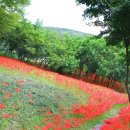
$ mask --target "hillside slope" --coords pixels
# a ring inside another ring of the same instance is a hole
[[[90,34],[78,31],[65,28],[53,27],[43,27],[43,29],[45,29],[53,31],[61,35],[63,35],[67,33],[68,34],[74,36],[78,35],[81,36],[92,36],[92,34]]]
[[[127,96],[123,94],[118,93],[113,90],[97,85],[86,83],[82,81],[63,76],[56,73],[51,72],[43,70],[14,59],[4,57],[0,57],[0,130],[6,129],[7,130],[14,129],[18,129],[18,130],[22,129],[31,130],[35,129],[39,130],[47,130],[51,129],[56,130],[65,130],[69,129],[80,130],[89,130],[95,127],[98,123],[102,123],[103,120],[115,115],[116,115],[119,110],[125,105],[127,105],[128,101]]]

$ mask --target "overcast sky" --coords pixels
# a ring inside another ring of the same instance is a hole
[[[75,0],[31,0],[31,5],[26,8],[26,18],[27,18],[34,23],[38,18],[43,21],[43,26],[45,26],[58,27],[71,29],[88,33],[93,34],[97,34],[100,32],[100,28],[91,26],[92,27],[90,27],[85,24],[87,22],[83,20],[83,16],[82,16],[84,9],[85,11],[86,6],[84,5],[77,6]]]

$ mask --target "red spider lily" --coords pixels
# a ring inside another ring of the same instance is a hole
[[[21,87],[24,86],[23,82],[25,81],[22,79],[20,80],[19,80],[15,83]]]
[[[9,118],[9,114],[6,113],[4,114],[3,115],[4,118]]]
[[[17,85],[19,85],[21,87],[25,85],[21,83]]]
[[[66,119],[64,122],[64,124],[62,126],[63,129],[67,129],[71,128],[71,124],[70,124],[69,120]]]
[[[9,86],[9,83],[5,82],[1,82],[2,86],[7,87]]]
[[[41,130],[49,130],[49,128],[50,128],[54,125],[51,123],[49,123],[45,126],[41,127]]]
[[[104,124],[100,127],[100,130],[130,130],[130,105],[121,109],[116,117],[113,117],[107,120],[104,120]]]
[[[4,104],[0,104],[0,110],[4,108]]]
[[[19,79],[16,83],[16,84],[19,83],[23,83],[24,81],[22,78],[20,81]]]
[[[19,88],[15,88],[15,92],[18,93],[22,90]]]
[[[27,94],[27,97],[31,97],[31,94]]]
[[[9,94],[6,94],[2,97],[5,99],[6,99],[13,96],[11,93],[7,93]]]

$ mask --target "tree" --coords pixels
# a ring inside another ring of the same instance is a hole
[[[66,35],[62,36],[52,31],[46,30],[45,33],[44,46],[43,51],[45,55],[44,59],[46,59],[48,66],[48,68],[61,74],[72,74],[72,73],[78,66],[78,61],[75,56],[76,54],[76,49],[75,45],[76,45],[74,40],[75,38],[68,35]]]
[[[42,51],[44,39],[43,33],[41,29],[37,29],[37,31],[32,24],[27,20],[26,19],[22,21],[18,24],[17,25],[11,32],[7,33],[4,40],[6,45],[7,43],[9,47],[9,50],[10,52],[15,51],[17,55],[18,58],[24,60],[25,58],[30,59],[34,59],[41,56],[43,53]]]
[[[17,22],[20,18],[21,17],[23,16],[24,12],[24,10],[23,10],[25,6],[27,6],[29,4],[30,0],[0,0],[0,39],[3,35],[3,34],[11,30],[17,23]]]
[[[113,43],[111,44],[116,45],[120,43],[121,42],[123,42],[126,49],[126,79],[125,84],[128,95],[129,101],[130,103],[130,91],[128,85],[129,67],[128,55],[130,43],[130,23],[129,25],[130,17],[130,1],[128,0],[90,0],[75,0],[79,3],[86,4],[87,8],[84,12],[83,16],[86,18],[88,17],[91,18],[96,18],[96,19],[93,23],[94,25],[103,27],[105,31],[101,31],[100,36],[105,35],[108,43]],[[101,15],[103,18],[103,20],[100,20]]]
[[[96,72],[97,74],[102,76],[104,77],[111,78],[115,80],[123,81],[125,76],[125,69],[124,71],[125,66],[124,61],[124,57],[121,55],[124,54],[124,49],[122,48],[110,46],[108,47],[109,46],[104,46],[104,48],[103,48],[98,52],[101,53],[97,55],[96,51],[95,54],[98,58],[99,59],[98,62],[99,67],[98,68]]]
[[[106,46],[106,43],[104,38],[99,39],[91,37],[87,37],[83,39],[81,44],[80,45],[77,50],[77,57],[80,61],[80,69],[82,70],[84,65],[88,66],[87,67],[87,74],[95,73],[100,76],[104,77],[109,78],[111,77],[112,79],[122,81],[125,74],[123,73],[125,73],[124,69],[123,69],[125,65],[123,64],[124,58],[122,55],[124,54],[124,49],[122,48],[117,47],[113,46]]]
[[[80,69],[82,70],[84,65],[87,65],[87,73],[96,73],[96,70],[99,68],[98,63],[100,58],[99,58],[101,54],[101,50],[103,50],[105,45],[104,39],[96,39],[92,37],[88,38],[90,37],[86,37],[82,42],[82,43],[78,49],[77,54],[77,58],[81,59],[80,60]]]

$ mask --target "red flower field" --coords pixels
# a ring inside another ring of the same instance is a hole
[[[53,130],[65,130],[73,128],[81,130],[85,130],[90,129],[84,124],[91,121],[95,121],[97,117],[100,118],[104,113],[112,110],[115,105],[119,105],[120,106],[124,105],[128,103],[127,95],[116,92],[114,90],[103,87],[100,85],[96,85],[84,82],[80,80],[75,79],[63,76],[53,72],[43,70],[33,66],[14,59],[4,57],[0,56],[0,67],[1,73],[5,74],[8,80],[8,75],[12,75],[16,72],[16,77],[12,76],[9,80],[5,81],[6,77],[0,79],[0,121],[0,129],[10,128],[14,125],[13,129],[19,129],[17,128],[28,130],[28,129]],[[102,130],[130,130],[130,106],[126,106],[119,111],[117,115],[108,119],[104,120],[103,125],[99,127]],[[46,88],[36,85],[34,89],[33,85],[36,83],[30,83],[35,81],[36,79],[41,85],[45,84],[48,86],[53,86],[49,88]],[[35,80],[30,82],[30,79],[26,80],[26,76]],[[22,119],[25,119],[30,123],[26,124]],[[48,89],[48,93],[45,94],[45,89]],[[20,76],[23,76],[22,80]],[[54,90],[57,89],[54,94]],[[92,126],[93,129],[96,126]],[[42,93],[44,93],[44,98]],[[40,106],[42,105],[44,101],[44,105]],[[53,102],[55,104],[52,106]],[[66,92],[62,94],[62,92]],[[63,96],[66,95],[66,97]],[[55,101],[58,100],[58,102]],[[69,105],[66,104],[69,103]]]

